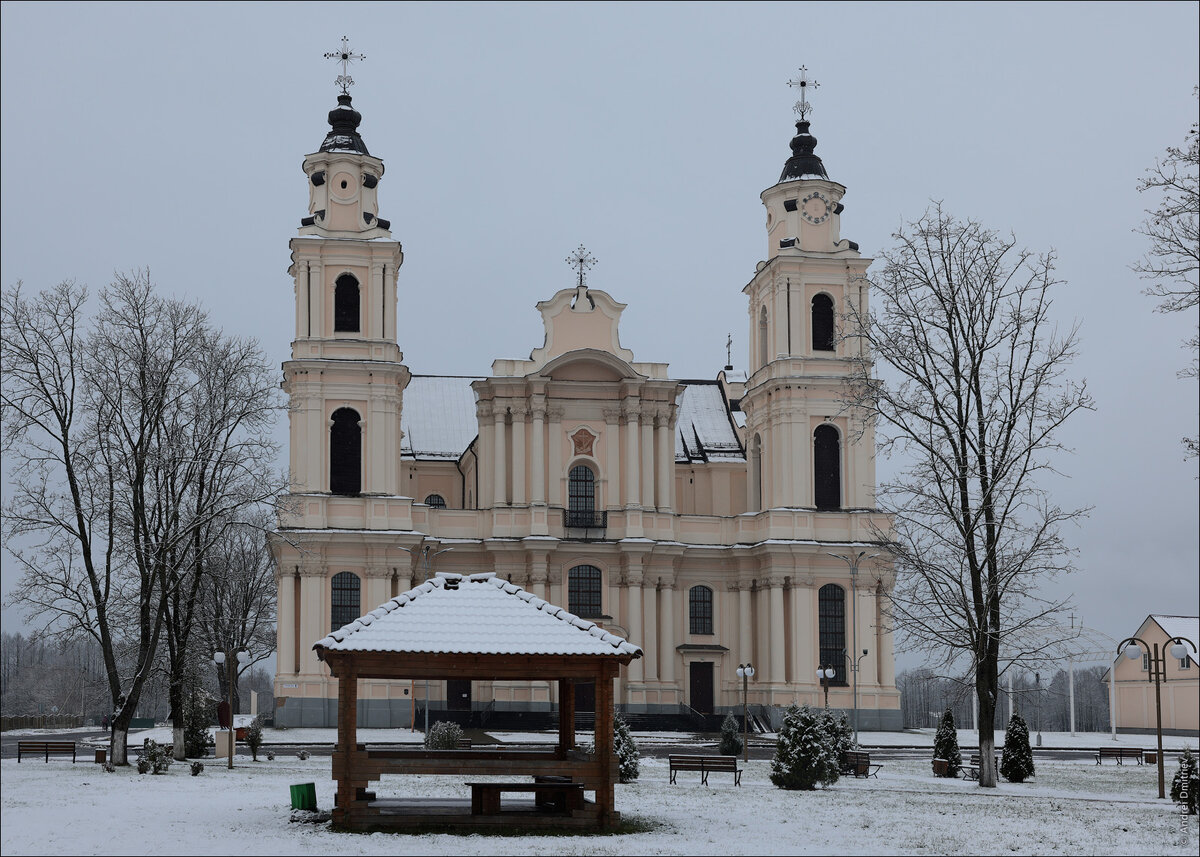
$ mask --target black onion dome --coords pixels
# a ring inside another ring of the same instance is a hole
[[[329,112],[328,119],[331,129],[320,147],[320,151],[327,152],[335,151],[350,152],[366,155],[370,154],[357,129],[362,119],[361,114],[351,106],[351,95],[341,93],[338,97],[338,107]]]
[[[793,154],[786,162],[780,177],[780,182],[812,177],[829,178],[821,160],[814,152],[818,140],[809,133],[810,122],[804,120],[796,122],[797,134],[789,143]]]

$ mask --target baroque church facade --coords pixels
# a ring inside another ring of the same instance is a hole
[[[582,252],[577,283],[538,303],[546,338],[524,359],[497,359],[486,378],[413,375],[402,360],[395,321],[403,306],[402,249],[378,211],[384,163],[368,152],[350,96],[341,94],[322,145],[302,163],[311,203],[290,246],[295,299],[295,339],[283,371],[290,416],[290,486],[272,542],[277,580],[276,725],[329,726],[336,722],[337,683],[311,647],[325,635],[439,572],[492,572],[633,642],[644,650],[616,682],[617,707],[628,714],[675,715],[695,728],[704,716],[742,710],[744,662],[756,669],[745,690],[753,711],[774,724],[793,701],[857,712],[862,730],[901,728],[890,632],[883,610],[894,580],[891,561],[876,537],[889,523],[874,507],[874,439],[840,403],[854,343],[835,337],[835,321],[851,304],[866,309],[868,259],[839,233],[845,187],[828,178],[803,115],[780,179],[760,195],[766,210],[767,256],[746,285],[750,366],[743,379],[673,380],[666,363],[639,361],[619,340],[623,303],[586,285]],[[478,719],[553,711],[558,700],[552,683],[360,681],[358,712],[362,726],[409,726],[416,710],[474,712]],[[823,664],[835,671],[826,689],[816,673]],[[587,710],[587,687],[578,688],[577,707]]]

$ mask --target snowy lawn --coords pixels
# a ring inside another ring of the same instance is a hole
[[[290,823],[289,784],[315,782],[319,808],[330,809],[334,792],[329,757],[252,762],[240,755],[233,772],[210,758],[201,777],[190,777],[187,763],[175,763],[165,776],[138,775],[132,767],[108,775],[93,763],[2,761],[0,804],[0,850],[5,854],[184,854],[207,853],[303,854],[642,854],[1064,854],[1197,854],[1196,819],[1184,826],[1172,803],[1156,801],[1155,766],[1097,766],[1092,763],[1039,761],[1035,780],[987,791],[965,781],[933,779],[928,760],[886,761],[877,780],[843,779],[826,791],[786,793],[770,785],[768,761],[750,761],[740,789],[733,786],[731,776],[710,775],[710,787],[700,787],[698,774],[679,773],[679,784],[670,787],[666,760],[643,758],[640,780],[617,788],[617,808],[639,831],[620,835],[479,836],[332,833],[325,824]],[[462,780],[480,777],[388,776],[374,788],[380,796],[469,797]]]

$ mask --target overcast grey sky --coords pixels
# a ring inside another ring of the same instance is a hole
[[[1183,461],[1179,437],[1197,431],[1198,384],[1175,379],[1197,316],[1158,316],[1130,267],[1146,246],[1133,231],[1152,202],[1136,193],[1137,178],[1197,120],[1197,3],[955,4],[218,4],[3,3],[2,9],[2,287],[42,288],[70,277],[99,290],[115,271],[148,265],[161,289],[201,300],[228,331],[257,337],[274,361],[285,360],[294,325],[287,245],[308,205],[301,160],[324,139],[338,67],[321,57],[346,35],[367,60],[353,68],[353,97],[371,153],[385,160],[380,212],[404,246],[398,338],[412,372],[485,375],[496,357],[525,357],[543,338],[535,303],[572,283],[564,257],[581,242],[600,260],[588,282],[628,304],[621,335],[638,360],[669,361],[674,378],[713,378],[725,361],[725,334],[732,333],[736,368],[745,368],[747,312],[741,289],[767,251],[759,193],[778,179],[794,129],[788,80],[803,63],[815,80],[813,130],[830,177],[848,186],[842,233],[875,256],[901,222],[919,216],[931,199],[1059,257],[1058,319],[1082,322],[1082,351],[1074,374],[1088,380],[1099,410],[1075,418],[1064,438],[1077,452],[1058,463],[1068,477],[1052,484],[1061,505],[1095,505],[1091,518],[1067,536],[1079,547],[1079,571],[1064,583],[1086,623],[1121,638],[1151,612],[1198,612],[1197,466]],[[17,627],[18,614],[5,608],[4,627]],[[13,569],[5,556],[5,596]]]

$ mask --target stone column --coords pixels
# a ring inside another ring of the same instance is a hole
[[[878,664],[879,684],[890,688],[894,684],[893,637],[891,628],[888,624],[885,608],[886,593],[882,584],[877,588],[876,599],[879,605],[878,610],[881,619],[877,635],[878,639],[878,651],[876,660]]]
[[[639,415],[640,437],[640,456],[641,486],[640,495],[643,506],[649,508],[655,506],[655,465],[654,420],[652,412],[644,412]]]
[[[754,441],[757,429],[749,429],[747,433],[748,437],[747,446],[749,453],[748,460],[747,501],[746,507],[749,512],[761,512],[761,504],[762,491],[760,478],[762,464],[761,441],[756,445]]]
[[[607,482],[607,488],[605,496],[605,508],[614,509],[622,507],[620,439],[621,412],[619,408],[607,408],[602,411],[605,421],[606,450],[605,471]]]
[[[295,655],[296,649],[295,594],[295,570],[280,570],[276,575],[277,595],[277,674],[282,675],[291,674],[296,671]]]
[[[657,609],[657,589],[656,582],[650,579],[642,589],[643,597],[643,643],[644,655],[642,661],[644,667],[643,672],[643,679],[648,682],[656,682],[658,678],[658,669],[657,665],[659,647]]]
[[[622,415],[626,427],[625,458],[626,471],[625,476],[625,507],[630,508],[637,508],[640,504],[639,492],[640,484],[639,466],[640,462],[639,445],[638,400],[634,397],[622,407]]]
[[[670,407],[663,407],[655,415],[656,465],[656,489],[655,502],[660,512],[670,513],[672,509],[672,498],[674,483],[674,451],[673,436],[670,423]]]
[[[738,632],[739,650],[735,659],[740,663],[744,663],[748,660],[753,660],[753,648],[751,606],[751,582],[747,580],[739,580],[736,585],[738,592],[738,605],[739,627]]]
[[[628,566],[625,577],[629,615],[628,620],[630,641],[639,646],[645,648],[643,624],[643,595],[642,591],[643,575],[641,557],[631,556],[627,558]],[[629,682],[642,682],[644,677],[644,657],[631,661],[628,670]]]
[[[494,490],[492,482],[495,468],[487,466],[489,457],[494,451],[494,428],[492,418],[492,405],[490,401],[481,401],[476,404],[476,414],[478,423],[479,437],[476,449],[477,457],[478,493],[475,499],[477,508],[483,509],[488,507],[488,498],[492,498]],[[409,493],[414,482],[410,481],[405,484],[405,494]]]
[[[546,412],[544,405],[535,404],[531,409],[532,419],[532,472],[530,490],[530,502],[534,505],[545,505],[546,491],[546,477],[544,423]]]
[[[659,596],[661,600],[661,610],[659,628],[659,644],[661,673],[660,678],[665,685],[672,685],[675,681],[676,640],[674,626],[674,600],[675,584],[674,573],[660,578]]]
[[[525,418],[529,409],[523,405],[517,405],[512,408],[513,422],[512,427],[513,437],[512,441],[513,451],[513,506],[526,506],[526,464],[525,457],[526,449]]]
[[[547,469],[548,483],[548,500],[550,506],[563,507],[563,486],[562,433],[561,420],[564,414],[564,409],[560,407],[547,407],[547,414],[550,420],[549,453],[549,460]]]
[[[819,651],[816,646],[817,615],[814,606],[814,592],[811,578],[793,583],[793,619],[795,643],[795,660],[796,668],[795,681],[806,683],[816,682],[816,669],[818,665]]]
[[[493,460],[493,506],[498,507],[505,506],[507,502],[506,467],[506,446],[505,427],[506,407],[501,403],[493,402],[493,423],[494,429]]]
[[[769,621],[769,664],[768,681],[773,684],[782,684],[785,680],[785,658],[784,597],[783,580],[779,578],[772,578],[768,581]]]
[[[301,578],[300,673],[317,674],[321,672],[321,666],[315,653],[311,648],[312,643],[328,634],[330,630],[330,615],[327,605],[328,601],[326,594],[330,586],[325,567],[318,565],[306,566],[302,565],[300,569]]]

